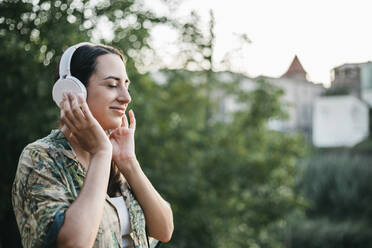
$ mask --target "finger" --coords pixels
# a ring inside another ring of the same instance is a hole
[[[84,114],[81,109],[80,104],[78,102],[77,96],[73,93],[71,93],[70,96],[71,102],[71,106],[72,112],[77,121],[76,125],[78,126],[82,126],[81,125],[85,120]]]
[[[75,143],[79,143],[77,138],[76,137],[72,131],[69,136],[70,140],[71,140]]]
[[[60,130],[64,133],[68,130],[68,128],[65,123],[61,122],[62,126]]]
[[[134,129],[136,128],[136,121],[133,110],[130,110],[129,112],[130,124],[129,128]]]
[[[65,99],[64,95],[63,94],[62,92],[62,99],[59,103],[58,105],[60,109],[62,109]]]
[[[122,121],[120,127],[124,127],[125,123],[125,118],[124,120],[125,113],[122,117]]]
[[[119,128],[115,128],[117,129],[112,130],[109,135],[109,138],[112,139],[113,139],[115,135],[116,135],[119,131],[120,133]]]
[[[64,112],[66,121],[68,121],[72,126],[73,124],[74,128],[75,130],[77,128],[79,123],[78,123],[77,119],[74,115],[72,108],[72,98],[71,93],[66,93],[66,98],[67,98],[64,105]]]
[[[128,125],[128,120],[126,114],[124,114],[123,119],[124,123],[123,127],[126,127],[127,129]]]
[[[64,126],[68,129],[73,132],[74,130],[76,133],[77,129],[76,128],[66,116],[65,110],[62,110],[61,112],[61,116],[60,118],[63,125]]]
[[[66,96],[65,92],[62,92],[62,99],[59,104],[60,109],[62,109],[64,106],[66,100]]]
[[[94,118],[90,111],[90,110],[85,98],[84,98],[82,94],[78,94],[77,96],[78,102],[80,106],[82,112],[84,116],[88,121],[92,121]]]
[[[76,136],[74,136],[72,132],[65,123],[62,123],[62,126],[60,130],[65,134],[69,134],[68,136],[69,140],[73,139],[76,143],[77,139]]]
[[[71,115],[70,112],[71,112],[69,102],[67,99],[67,94],[65,93],[63,93],[63,99],[64,99],[61,104],[61,113],[60,118],[62,122],[63,123],[71,130],[76,130],[76,128],[72,121],[70,120],[72,119],[70,115]]]

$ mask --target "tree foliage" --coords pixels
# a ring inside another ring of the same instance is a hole
[[[225,95],[218,98],[209,98],[203,89],[208,76],[205,71],[195,72],[176,70],[166,70],[161,72],[164,80],[161,84],[152,84],[151,81],[136,83],[133,92],[138,122],[137,137],[137,153],[146,171],[158,188],[172,204],[175,217],[175,231],[173,239],[167,247],[246,247],[250,245],[266,245],[270,248],[280,244],[278,239],[270,238],[269,226],[285,221],[285,216],[298,206],[298,199],[293,189],[295,181],[297,159],[303,154],[300,137],[276,132],[268,129],[267,124],[269,117],[282,115],[279,99],[282,91],[262,80],[257,82],[257,89],[252,92],[241,92],[242,76],[237,76],[228,82],[218,80],[220,74],[216,73],[212,86],[212,91],[223,91]],[[219,100],[233,96],[241,105],[241,110],[235,113],[227,113],[224,119],[217,118],[219,109],[211,106],[219,106]],[[212,122],[205,119],[205,113],[212,108]]]

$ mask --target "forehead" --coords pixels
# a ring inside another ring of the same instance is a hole
[[[114,54],[106,54],[98,57],[96,63],[97,61],[96,69],[95,73],[100,77],[115,76],[125,80],[126,78],[127,80],[127,75],[125,65],[124,63],[118,55]]]

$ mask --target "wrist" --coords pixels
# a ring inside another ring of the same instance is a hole
[[[99,156],[110,156],[111,159],[112,153],[112,147],[108,146],[106,147],[104,147],[91,152],[92,153],[90,153],[92,157]]]
[[[115,162],[117,166],[120,171],[126,178],[130,176],[134,172],[140,168],[139,162],[138,161],[136,157],[125,157],[127,158],[123,158]]]

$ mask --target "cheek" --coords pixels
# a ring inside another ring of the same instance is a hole
[[[97,118],[101,115],[103,114],[105,105],[100,98],[93,95],[89,95],[87,99],[87,103],[90,110],[94,117]]]
[[[105,93],[102,89],[98,89],[96,88],[90,90],[90,92],[88,87],[87,103],[91,110],[102,108],[107,100],[107,97]]]

